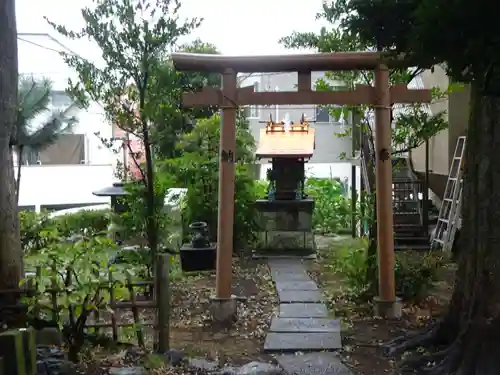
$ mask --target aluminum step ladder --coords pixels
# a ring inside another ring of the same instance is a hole
[[[439,214],[437,223],[431,243],[431,249],[434,250],[440,248],[444,251],[449,251],[451,250],[459,222],[463,187],[463,165],[466,143],[466,137],[461,135],[457,140],[452,162],[450,168],[443,199]]]

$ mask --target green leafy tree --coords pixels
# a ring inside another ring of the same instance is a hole
[[[218,110],[217,107],[188,108],[179,106],[180,101],[179,95],[183,92],[198,91],[205,87],[219,87],[221,82],[220,74],[216,73],[194,72],[179,72],[175,71],[174,66],[167,56],[161,62],[157,68],[153,79],[160,81],[155,86],[159,90],[158,95],[162,95],[165,99],[164,103],[157,112],[155,120],[155,126],[153,136],[158,156],[165,158],[169,158],[179,156],[178,151],[175,146],[181,135],[192,130],[193,124],[197,119],[210,117]],[[214,54],[219,54],[216,46],[197,39],[192,42],[182,45],[178,49],[179,52]],[[172,90],[173,86],[177,89]],[[172,103],[170,106],[166,103]]]
[[[15,149],[17,154],[17,166],[16,191],[17,203],[19,200],[19,193],[24,152],[28,150],[36,151],[40,151],[56,142],[61,134],[70,130],[72,126],[77,122],[76,117],[67,115],[74,106],[74,104],[63,110],[54,111],[50,109],[51,100],[52,86],[50,81],[46,79],[40,80],[36,80],[32,77],[23,77],[19,79],[18,96],[18,106],[15,132],[11,136],[10,144]],[[48,117],[40,121],[40,118],[44,116]]]
[[[187,227],[191,222],[198,221],[208,222],[211,240],[215,242],[217,238],[217,228],[219,171],[220,115],[215,115],[207,119],[201,119],[197,122],[192,131],[183,135],[178,145],[181,156],[166,161],[163,165],[164,172],[173,176],[177,187],[187,188],[182,207],[182,212],[184,235],[189,233]],[[248,128],[248,123],[242,116],[238,116],[236,132],[236,154],[237,158],[235,184],[235,207],[234,232],[239,234],[235,238],[234,249],[246,247],[255,238],[256,224],[256,212],[254,208],[254,202],[257,198],[258,188],[255,184],[251,168],[254,160],[254,139]]]
[[[17,36],[15,5],[15,0],[7,0],[0,3],[0,47],[2,52],[0,56],[0,290],[11,290],[16,289],[23,274],[23,264],[19,230],[19,222],[15,198],[15,185],[12,149],[9,144],[12,134],[15,129],[17,88],[18,81]],[[18,295],[0,295],[0,306],[13,305],[18,301]],[[8,310],[4,310],[1,318],[2,322],[7,323],[19,320],[20,314],[11,314]]]
[[[324,2],[321,11],[317,14],[317,18],[332,23],[330,28],[322,27],[319,33],[305,32],[295,32],[279,41],[288,48],[306,48],[313,49],[319,52],[352,52],[373,50],[378,47],[370,41],[362,38],[357,34],[337,25],[344,24],[351,15],[351,0]],[[425,108],[426,104],[419,103],[409,106],[407,110],[394,116],[395,125],[393,133],[393,154],[401,154],[419,146],[428,139],[447,127],[444,111],[431,115]],[[352,90],[359,84],[374,85],[373,73],[368,71],[336,71],[334,72],[326,72],[324,77],[316,81],[316,89],[323,91],[332,91],[340,88]],[[332,117],[338,121],[342,115],[345,119],[352,111],[361,124],[364,131],[371,137],[372,131],[369,120],[372,115],[367,106],[352,107],[344,106],[329,107]],[[408,84],[424,69],[416,68],[410,69],[394,69],[390,71],[390,80],[392,84]],[[441,99],[446,94],[435,89],[434,93],[435,99]],[[338,136],[350,136],[353,129],[349,128]]]
[[[179,39],[189,33],[200,25],[201,20],[195,18],[184,22],[179,21],[180,2],[176,0],[94,0],[91,7],[84,7],[81,12],[85,25],[81,31],[71,31],[67,27],[49,22],[60,34],[71,39],[87,38],[95,42],[102,52],[103,65],[98,65],[74,55],[64,54],[66,63],[78,73],[79,80],[69,82],[69,91],[85,105],[92,101],[100,103],[103,107],[109,121],[118,125],[124,130],[139,137],[144,143],[145,168],[143,182],[145,186],[145,206],[147,210],[147,229],[148,244],[154,256],[157,250],[159,241],[155,213],[154,173],[152,148],[153,144],[152,134],[161,110],[167,109],[174,115],[178,113],[179,89],[176,72],[165,70],[163,76],[159,74],[166,52],[175,49]]]
[[[500,336],[499,300],[500,280],[500,254],[498,250],[498,237],[495,233],[500,225],[500,201],[498,195],[500,188],[500,164],[498,160],[500,116],[500,33],[496,8],[496,3],[465,0],[448,1],[438,0],[411,0],[403,2],[395,0],[352,1],[350,11],[351,15],[341,27],[359,35],[367,43],[376,44],[390,56],[396,53],[404,57],[411,66],[429,68],[440,63],[446,70],[451,80],[470,84],[471,93],[470,110],[463,190],[462,227],[458,242],[458,266],[455,287],[447,313],[441,322],[427,328],[423,334],[399,339],[387,346],[392,353],[419,347],[418,354],[402,364],[419,373],[425,368],[431,374],[475,374],[488,375],[500,372],[500,360],[496,350]]]

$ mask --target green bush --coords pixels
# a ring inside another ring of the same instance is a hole
[[[53,223],[48,219],[46,214],[42,213],[42,214],[30,211],[19,211],[20,227],[20,233],[21,245],[25,253],[35,252],[45,247],[54,240],[53,236],[50,234],[53,230]]]
[[[413,251],[407,251],[403,252],[397,252],[396,257],[395,272],[397,293],[403,300],[407,300],[415,302],[421,301],[427,297],[432,289],[435,282],[438,281],[445,263],[444,256],[434,253],[421,253]]]
[[[341,245],[336,244],[329,249],[331,252],[330,257],[330,264],[327,265],[332,271],[342,276],[350,294],[354,296],[359,296],[365,293],[369,286],[366,279],[367,261],[367,241],[364,237],[360,239],[355,239]]]
[[[69,214],[58,216],[50,219],[53,223],[58,232],[61,237],[71,237],[71,236],[85,233],[90,236],[101,234],[106,234],[110,218],[110,211],[105,209],[106,210],[84,210]]]
[[[313,225],[315,231],[323,234],[328,233],[335,233],[342,229],[349,228],[351,224],[352,211],[350,201],[344,193],[344,188],[338,180],[334,179],[309,177],[306,181],[305,186],[305,191],[315,202],[315,207],[313,215]]]
[[[255,186],[255,194],[257,197],[257,199],[267,199],[268,187],[269,183],[266,181],[261,180],[257,180],[254,182]]]
[[[145,204],[146,191],[145,186],[141,181],[136,181],[126,184],[125,188],[129,194],[120,199],[126,208],[125,212],[115,215],[113,219],[121,228],[120,232],[123,240],[142,243],[147,239],[147,226],[148,210]],[[168,245],[168,239],[171,234],[172,225],[173,221],[164,209],[165,197],[169,187],[172,185],[170,179],[159,173],[155,174],[154,195],[155,193],[154,204],[155,219],[158,227],[158,241],[160,245]]]
[[[67,238],[76,235],[85,233],[90,236],[105,233],[109,223],[109,210],[99,210],[97,211],[83,210],[82,211],[51,218],[45,212],[41,213],[23,211],[19,211],[21,243],[25,253],[35,252],[46,247],[58,237]]]
[[[59,241],[51,245],[42,252],[27,258],[27,264],[39,266],[40,272],[31,275],[24,281],[36,286],[38,294],[24,298],[32,313],[37,307],[42,318],[51,318],[55,312],[57,322],[63,330],[64,336],[68,349],[68,358],[77,363],[79,353],[85,342],[86,325],[93,311],[110,309],[109,292],[103,290],[113,290],[117,300],[122,299],[122,295],[127,296],[125,286],[127,273],[132,274],[130,268],[110,263],[113,252],[117,250],[116,246],[111,240],[104,237],[95,236],[91,237],[83,236],[81,241],[74,243]],[[46,297],[46,291],[50,288],[56,289],[55,300]],[[109,272],[113,272],[113,281],[110,281]]]
[[[444,265],[445,261],[441,254],[431,253],[425,253],[410,251],[406,251],[396,253],[395,273],[396,289],[396,293],[402,300],[416,303],[427,297],[434,284],[438,280]],[[347,287],[350,295],[355,298],[370,298],[374,296],[369,294],[369,289],[373,284],[367,279],[368,261],[367,254],[368,242],[365,238],[361,238],[340,246],[337,244],[332,247],[332,254],[330,266],[332,270],[342,276]],[[377,286],[379,280],[372,280]]]

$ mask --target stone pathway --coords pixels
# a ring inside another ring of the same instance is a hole
[[[287,258],[289,259],[273,259],[268,261],[272,278],[275,283],[279,299],[279,315],[272,319],[270,328],[265,341],[264,348],[266,352],[280,354],[276,358],[281,367],[289,374],[300,375],[334,375],[348,375],[352,374],[348,368],[342,364],[338,356],[333,351],[341,348],[340,320],[330,318],[321,292],[314,281],[310,278],[300,259]]]

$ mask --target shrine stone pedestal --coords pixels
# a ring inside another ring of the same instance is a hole
[[[314,208],[314,201],[310,199],[282,200],[276,200],[262,199],[255,202],[259,215],[259,224],[260,228],[258,242],[256,249],[256,255],[260,254],[280,256],[289,255],[296,255],[309,256],[315,253],[314,236],[312,230],[312,216]]]

